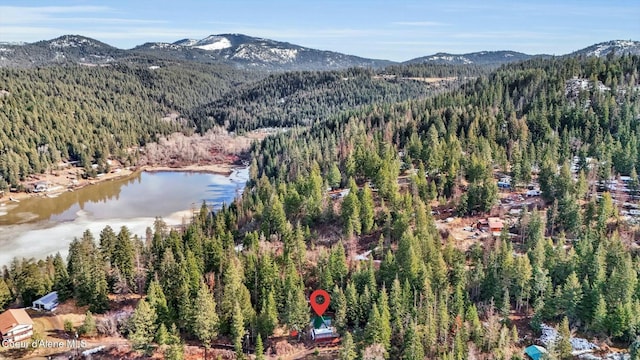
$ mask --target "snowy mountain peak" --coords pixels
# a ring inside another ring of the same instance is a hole
[[[182,39],[173,43],[173,45],[183,46],[187,47],[191,47],[192,46],[198,42],[198,40],[194,39]]]
[[[624,40],[613,40],[611,41],[599,43],[577,51],[571,54],[571,55],[603,57],[613,52],[618,55],[629,54],[636,55],[640,55],[640,41]]]
[[[207,37],[194,43],[191,47],[197,48],[205,50],[220,50],[232,47],[230,40],[223,36],[215,35],[211,35]]]

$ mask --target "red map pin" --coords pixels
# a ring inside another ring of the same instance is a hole
[[[314,311],[318,316],[322,316],[327,309],[330,303],[330,298],[328,293],[324,290],[319,289],[314,291],[310,296],[310,302],[311,306]],[[317,301],[318,296],[324,299],[323,302],[319,303]]]

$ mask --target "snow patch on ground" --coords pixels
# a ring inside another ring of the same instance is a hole
[[[609,353],[611,354],[607,354],[602,357],[591,354],[587,354],[579,355],[578,358],[582,360],[628,360],[630,359],[630,355],[625,353]]]
[[[284,49],[272,48],[271,47],[270,52],[279,57],[283,60],[286,61],[290,61],[296,58],[298,53],[299,52],[295,49]]]
[[[212,51],[210,50],[220,50],[231,47],[231,43],[228,39],[223,37],[216,41],[208,44],[192,46],[195,48]]]
[[[450,62],[457,62],[455,61],[461,62],[465,64],[471,64],[474,62],[463,56],[452,56],[442,55],[440,56],[432,56],[428,58],[428,61],[436,61],[440,60]]]
[[[572,352],[575,355],[582,354],[586,352],[591,352],[600,348],[597,345],[588,341],[587,339],[573,337],[569,339],[572,346]],[[541,324],[541,330],[542,334],[539,340],[546,347],[548,347],[556,342],[558,337],[558,333],[556,329],[546,324]]]
[[[174,44],[164,43],[155,43],[149,48],[154,49],[178,49],[181,47],[179,46]]]
[[[62,48],[75,47],[79,47],[86,44],[89,45],[91,44],[91,41],[87,39],[74,37],[65,37],[58,39],[51,42],[50,45],[51,48]]]

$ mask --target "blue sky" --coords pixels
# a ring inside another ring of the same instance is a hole
[[[457,53],[487,50],[512,50],[530,53],[564,54],[603,41],[615,39],[640,40],[640,1],[540,0],[534,2],[498,0],[467,1],[395,0],[381,1],[329,0],[322,1],[300,0],[279,1],[257,0],[161,1],[113,0],[109,1],[67,0],[32,1],[28,0],[3,0],[0,6],[0,41],[34,41],[53,38],[66,34],[79,34],[94,38],[120,48],[130,48],[148,41],[172,42],[184,38],[202,38],[210,34],[240,33],[366,57],[387,59],[399,61],[443,51]]]

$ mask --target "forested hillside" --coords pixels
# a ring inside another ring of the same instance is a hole
[[[640,147],[637,136],[640,110],[640,56],[627,56],[604,59],[541,59],[505,66],[456,90],[427,99],[365,106],[266,139],[252,149],[251,181],[241,199],[212,215],[205,205],[183,232],[168,228],[159,220],[144,240],[131,236],[127,229],[105,228],[99,235],[87,233],[72,243],[67,263],[59,256],[40,261],[18,259],[7,268],[0,283],[0,306],[15,300],[27,302],[53,288],[98,312],[108,311],[107,294],[146,293],[128,322],[114,330],[125,334],[137,349],[151,351],[151,343],[170,344],[165,356],[178,359],[183,339],[192,339],[208,348],[214,340],[229,339],[242,359],[242,338],[247,330],[259,350],[277,328],[302,329],[309,324],[310,312],[306,298],[312,288],[329,290],[334,324],[343,336],[339,359],[373,358],[406,359],[519,359],[524,341],[510,315],[522,317],[535,333],[543,321],[558,325],[560,338],[548,349],[550,359],[571,359],[570,329],[627,347],[640,335],[640,261],[634,227],[622,220],[609,192],[598,195],[589,189],[618,175],[628,175],[636,186]],[[538,181],[546,201],[544,208],[523,211],[511,229],[522,236],[512,240],[506,227],[501,236],[463,248],[438,230],[430,207],[445,204],[461,215],[490,212],[498,197],[494,170],[511,174],[517,187]],[[288,95],[290,90],[273,87],[254,94],[275,102]],[[326,187],[350,189],[343,198],[333,199]],[[397,182],[402,170],[413,168],[407,185]],[[372,249],[370,261],[360,261],[354,255]],[[579,159],[575,177],[570,169],[575,155]],[[336,82],[332,74],[317,76]],[[256,124],[270,124],[268,116]]]
[[[342,111],[369,104],[381,104],[426,97],[436,92],[452,88],[460,83],[451,81],[435,85],[430,85],[423,82],[403,79],[385,79],[377,76],[375,71],[362,69],[352,69],[343,71],[319,72],[290,72],[271,75],[259,82],[250,84],[232,91],[219,99],[195,109],[191,115],[201,132],[216,124],[225,125],[232,130],[249,130],[268,126],[286,127],[297,125],[307,126]],[[451,75],[457,70],[442,67],[441,72]]]
[[[345,110],[372,103],[380,104],[425,97],[458,85],[457,80],[434,85],[412,80],[381,79],[372,71],[358,69],[330,72],[294,72],[271,75],[261,80],[266,74],[258,72],[246,72],[222,65],[210,65],[186,62],[154,61],[152,65],[114,65],[95,67],[73,65],[31,69],[0,69],[0,120],[3,124],[0,133],[0,150],[5,160],[0,163],[0,189],[18,185],[20,180],[31,174],[50,170],[61,161],[78,161],[86,169],[93,163],[103,165],[110,156],[131,164],[135,164],[135,154],[125,150],[141,146],[168,133],[178,131],[192,134],[193,128],[202,133],[219,124],[231,130],[250,130],[267,126],[307,125]],[[456,71],[448,68],[440,71],[447,73]]]
[[[127,152],[127,148],[142,146],[162,135],[177,131],[192,131],[187,121],[180,122],[163,120],[167,113],[174,112],[182,113],[187,109],[208,102],[240,83],[248,81],[249,74],[228,67],[183,63],[164,63],[158,68],[121,65],[94,67],[72,65],[32,69],[0,69],[0,153],[2,157],[0,164],[0,190],[6,189],[8,183],[15,187],[27,175],[50,170],[61,161],[79,161],[82,167],[88,168],[93,162],[102,165],[110,155],[133,163],[133,155]],[[253,73],[252,78],[260,76]]]

